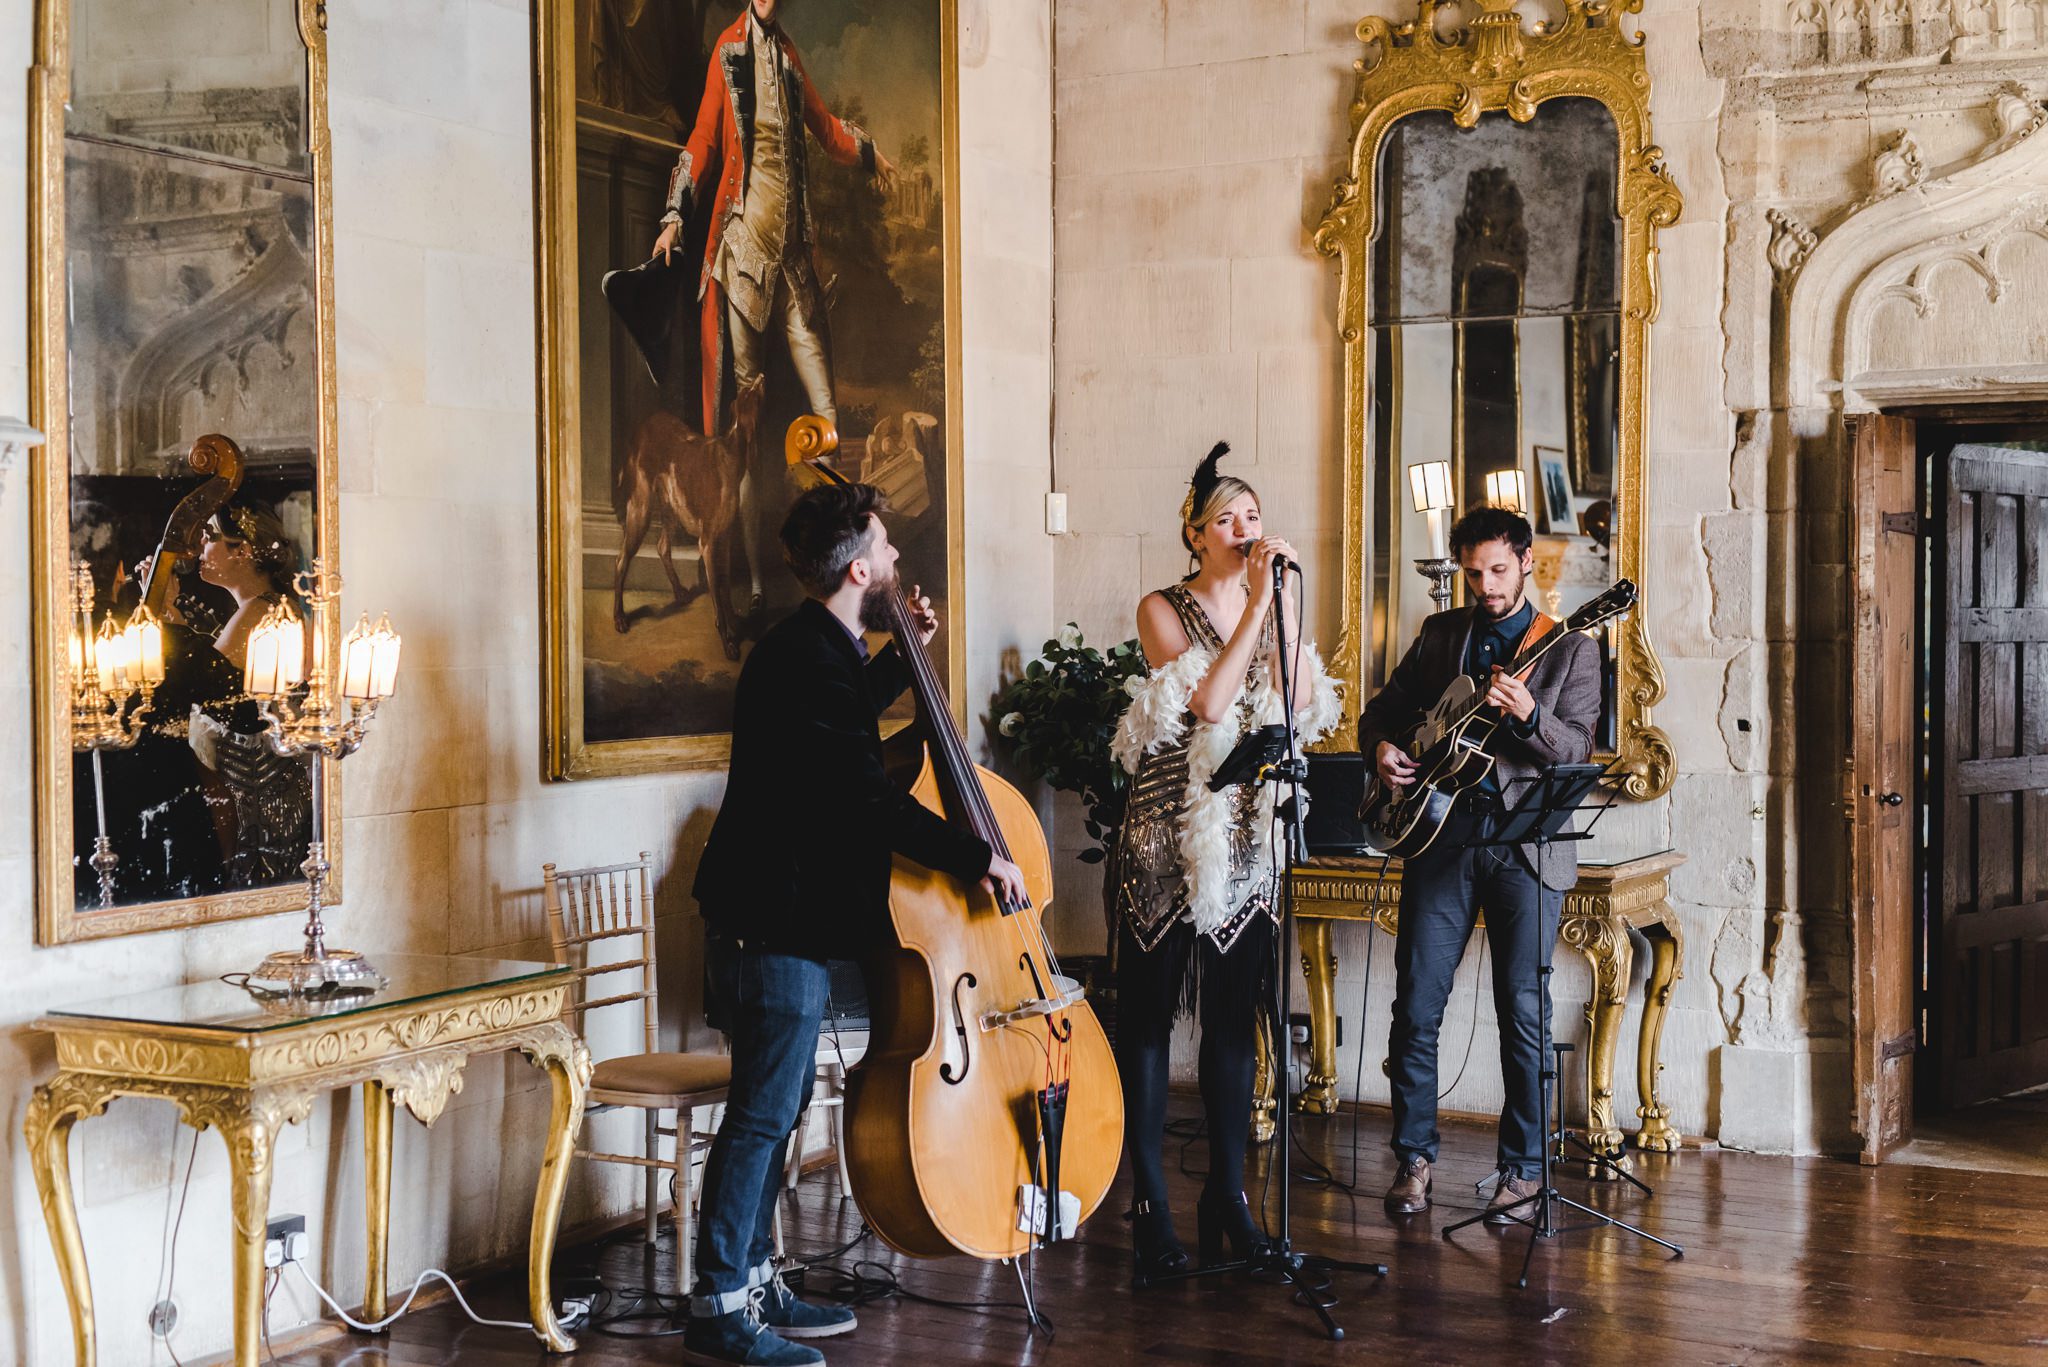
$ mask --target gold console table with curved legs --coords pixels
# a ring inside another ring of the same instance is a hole
[[[1559,940],[1584,955],[1593,970],[1594,990],[1586,1009],[1591,1034],[1586,1059],[1589,1103],[1582,1130],[1587,1144],[1604,1153],[1619,1153],[1628,1138],[1642,1150],[1671,1152],[1681,1145],[1658,1094],[1661,1035],[1673,985],[1682,976],[1683,932],[1668,900],[1668,873],[1686,861],[1684,854],[1666,851],[1612,864],[1581,863],[1579,882],[1566,894]],[[1398,924],[1401,861],[1320,858],[1293,871],[1295,906],[1310,1020],[1310,1064],[1300,1100],[1301,1111],[1328,1115],[1338,1110],[1335,983],[1338,963],[1332,944],[1333,921],[1367,921],[1392,936]],[[1640,1129],[1626,1137],[1614,1115],[1613,1065],[1634,962],[1630,928],[1644,933],[1653,952],[1639,1032],[1638,1079]],[[1270,1138],[1273,1126],[1272,1073],[1262,1057],[1254,1124],[1259,1140]]]
[[[461,1086],[463,1066],[476,1055],[517,1049],[550,1075],[553,1105],[533,1214],[529,1260],[529,1305],[538,1338],[554,1353],[575,1349],[554,1315],[549,1276],[559,1214],[591,1069],[588,1051],[561,1018],[572,974],[552,964],[387,954],[377,959],[391,985],[372,995],[316,1002],[261,1001],[240,987],[213,981],[66,1008],[36,1022],[56,1037],[59,1073],[34,1091],[24,1125],[40,1200],[71,1309],[77,1364],[94,1367],[97,1349],[92,1296],[70,1173],[69,1137],[76,1122],[100,1114],[118,1096],[159,1097],[176,1103],[186,1124],[220,1131],[231,1161],[233,1364],[254,1367],[262,1360],[263,1263],[275,1140],[284,1125],[305,1120],[321,1094],[360,1083],[364,1103],[367,1203],[367,1319],[386,1314],[392,1122],[396,1105],[430,1126]]]

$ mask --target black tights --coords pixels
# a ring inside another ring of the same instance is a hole
[[[1124,931],[1119,946],[1117,1057],[1125,1098],[1125,1145],[1132,1166],[1133,1203],[1150,1202],[1153,1209],[1166,1210],[1163,1144],[1168,1090],[1170,1041],[1183,995],[1184,974],[1191,968],[1199,973],[1199,1083],[1205,1111],[1209,1159],[1205,1194],[1232,1199],[1242,1190],[1251,1119],[1257,1043],[1255,1024],[1262,1002],[1275,935],[1271,923],[1262,917],[1244,930],[1228,954],[1220,954],[1208,937],[1193,937],[1184,923],[1148,954]]]

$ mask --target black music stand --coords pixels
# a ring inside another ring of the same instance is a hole
[[[1554,1187],[1553,1158],[1561,1157],[1565,1137],[1560,1080],[1562,1058],[1575,1047],[1551,1042],[1551,964],[1542,965],[1541,1038],[1554,1053],[1554,1062],[1540,1071],[1541,1107],[1553,1115],[1553,1129],[1542,1144],[1542,1180],[1536,1193],[1499,1211],[1484,1211],[1446,1227],[1442,1236],[1447,1240],[1459,1230],[1501,1213],[1532,1231],[1516,1286],[1527,1289],[1529,1268],[1537,1242],[1588,1229],[1614,1227],[1671,1250],[1675,1257],[1683,1258],[1683,1248],[1565,1196]],[[1568,832],[1562,828],[1606,773],[1605,765],[1555,765],[1541,773],[1491,838],[1465,840],[1466,848],[1494,848],[1589,839],[1592,826],[1616,799],[1611,790],[1582,831]],[[1611,1159],[1572,1137],[1589,1155],[1647,1192],[1648,1187],[1620,1169]],[[1586,1223],[1559,1224],[1559,1206],[1568,1207],[1590,1218]]]
[[[1365,1272],[1384,1278],[1390,1272],[1386,1264],[1345,1260],[1295,1251],[1291,1241],[1292,1119],[1298,1094],[1291,1067],[1286,1066],[1286,1024],[1292,1007],[1288,947],[1296,943],[1292,873],[1295,866],[1307,859],[1304,823],[1307,805],[1303,784],[1308,773],[1295,725],[1295,698],[1284,612],[1276,612],[1275,662],[1280,676],[1283,723],[1251,730],[1219,767],[1211,788],[1227,787],[1230,780],[1216,781],[1228,772],[1239,776],[1236,781],[1272,781],[1290,789],[1286,799],[1276,804],[1275,819],[1285,823],[1284,857],[1278,869],[1282,915],[1271,998],[1273,1061],[1276,1074],[1286,1079],[1278,1088],[1276,1149],[1269,1161],[1279,1172],[1279,1227],[1263,1254],[1151,1278],[1148,1287],[1244,1270],[1269,1285],[1294,1287],[1294,1302],[1315,1311],[1330,1339],[1341,1341],[1346,1333],[1328,1312],[1338,1301],[1330,1289],[1330,1275],[1337,1271]],[[1274,565],[1275,596],[1285,591],[1284,566]]]

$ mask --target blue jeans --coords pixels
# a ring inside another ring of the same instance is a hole
[[[1523,1179],[1540,1176],[1544,1129],[1540,1077],[1548,1044],[1548,980],[1540,971],[1549,962],[1559,931],[1563,893],[1543,886],[1520,852],[1512,847],[1458,848],[1474,829],[1490,834],[1499,816],[1485,814],[1446,829],[1435,848],[1404,865],[1396,948],[1397,984],[1390,1043],[1390,1076],[1394,1119],[1392,1145],[1398,1155],[1437,1159],[1439,1139],[1437,1124],[1439,1033],[1457,969],[1473,932],[1478,908],[1485,910],[1505,1100],[1499,1124],[1497,1163]]]
[[[727,1314],[745,1305],[749,1290],[766,1283],[772,1273],[772,1222],[782,1183],[787,1140],[813,1089],[820,1024],[827,1002],[829,975],[824,962],[743,948],[715,936],[707,944],[707,979],[731,1038],[733,1074],[724,1116],[709,1155],[704,1177],[692,1315]]]

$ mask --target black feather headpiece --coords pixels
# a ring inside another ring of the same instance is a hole
[[[1204,504],[1221,479],[1218,467],[1220,459],[1230,451],[1229,443],[1218,441],[1196,468],[1182,510],[1182,520],[1184,525],[1191,521],[1197,509]]]

